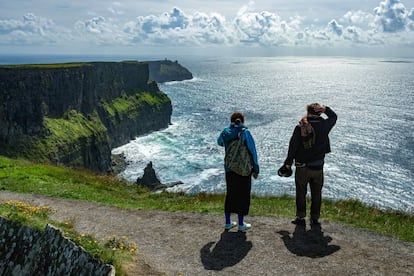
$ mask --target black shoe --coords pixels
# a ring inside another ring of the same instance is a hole
[[[317,226],[321,225],[319,224],[321,223],[317,220],[319,219],[310,219],[310,225]]]
[[[304,218],[300,218],[298,217],[290,222],[293,224],[298,225],[305,225],[306,223]]]

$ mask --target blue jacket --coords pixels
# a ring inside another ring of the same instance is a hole
[[[251,154],[253,162],[253,172],[259,175],[259,166],[257,154],[254,140],[248,128],[243,125],[238,125],[232,124],[227,127],[222,131],[217,140],[218,145],[223,146],[227,149],[229,142],[233,140],[238,139],[239,135],[243,128],[246,128],[243,135],[242,140],[246,145],[248,149]],[[225,171],[228,172],[231,170],[225,166]]]

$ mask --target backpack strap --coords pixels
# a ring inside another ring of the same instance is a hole
[[[244,133],[246,129],[247,128],[241,128],[243,129],[239,132],[238,137],[239,135],[239,139],[242,139]]]

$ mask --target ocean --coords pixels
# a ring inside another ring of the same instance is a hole
[[[295,126],[304,114],[307,103],[316,102],[330,106],[338,114],[338,120],[330,135],[332,152],[325,158],[323,197],[335,200],[344,199],[357,199],[370,205],[414,213],[414,76],[414,59],[398,59],[331,57],[198,57],[183,56],[175,59],[193,73],[194,79],[185,81],[160,84],[159,88],[171,98],[173,107],[172,124],[168,128],[138,137],[127,144],[112,150],[115,154],[124,153],[129,163],[125,171],[119,175],[130,181],[134,181],[143,174],[144,167],[151,161],[161,182],[166,183],[180,181],[185,183],[168,189],[175,192],[196,193],[221,193],[225,191],[224,170],[223,165],[224,149],[218,146],[216,140],[222,129],[229,124],[231,112],[240,111],[245,114],[245,124],[250,130],[255,140],[260,164],[260,174],[258,180],[253,180],[252,193],[259,195],[295,195],[294,177],[281,178],[276,173],[286,157],[289,140]],[[21,63],[47,63],[51,62],[130,59],[149,60],[145,57],[92,57],[82,56],[52,57],[43,56],[36,59],[32,57],[0,57],[0,64]]]

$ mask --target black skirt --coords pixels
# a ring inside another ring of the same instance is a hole
[[[236,213],[240,215],[247,215],[249,212],[251,192],[251,176],[242,176],[237,174],[233,172],[226,172],[226,189],[227,191],[225,201],[225,213]]]

